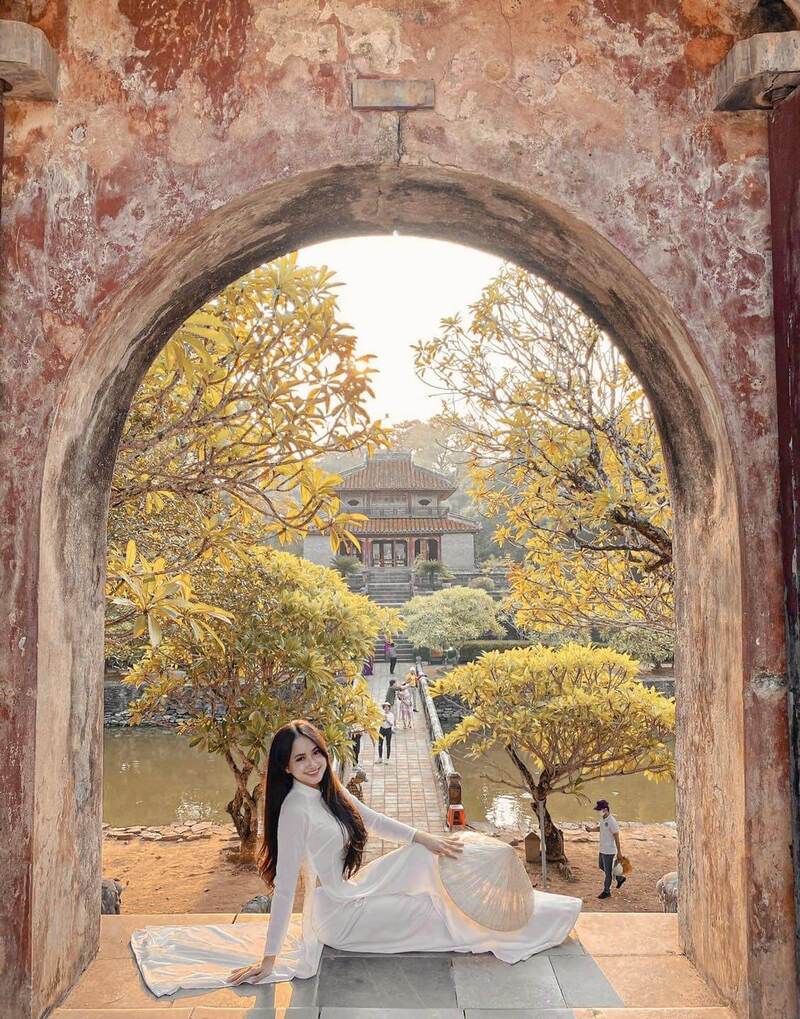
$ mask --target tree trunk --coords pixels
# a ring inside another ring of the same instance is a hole
[[[565,876],[569,876],[568,860],[564,850],[564,839],[563,832],[555,825],[547,808],[547,798],[550,791],[549,776],[546,771],[541,773],[537,781],[525,762],[520,756],[513,745],[509,744],[505,747],[507,753],[524,780],[533,798],[534,811],[538,820],[539,803],[543,804],[544,820],[544,836],[547,858],[548,862],[562,865],[562,871]]]
[[[544,835],[547,859],[548,863],[567,864],[568,860],[564,848],[564,838],[563,833],[554,823],[546,804],[546,796],[541,801],[544,807]],[[534,797],[534,807],[538,818],[539,801]]]
[[[237,789],[234,797],[226,806],[226,810],[231,817],[240,840],[240,855],[242,859],[255,859],[257,848],[257,815],[253,813],[249,804],[244,797],[241,791]]]

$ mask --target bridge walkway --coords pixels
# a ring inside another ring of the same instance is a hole
[[[377,749],[367,737],[362,738],[359,766],[368,776],[363,786],[363,801],[372,808],[413,826],[437,834],[446,833],[444,799],[430,749],[431,745],[424,714],[421,707],[413,716],[413,729],[407,730],[397,727],[393,736],[391,757],[387,763],[379,764]],[[373,696],[378,704],[382,703],[390,678],[388,663],[376,663],[374,675],[368,679]],[[395,844],[369,839],[366,858],[371,859],[395,848]],[[398,663],[395,675],[399,683],[402,679],[404,663]]]

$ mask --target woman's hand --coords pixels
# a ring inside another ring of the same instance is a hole
[[[272,971],[274,964],[275,956],[263,957],[258,963],[232,971],[226,982],[229,984],[236,985],[248,982],[252,983],[265,976],[268,976]]]
[[[445,836],[435,836],[417,829],[413,841],[421,845],[432,853],[438,855],[455,858],[463,852],[463,845],[461,841],[458,837],[453,835]]]

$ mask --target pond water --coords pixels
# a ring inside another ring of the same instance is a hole
[[[224,809],[235,791],[233,776],[221,756],[204,753],[190,747],[188,739],[175,733],[153,729],[108,728],[104,733],[103,821],[115,827],[134,825],[159,825],[200,821],[227,822],[231,819]]]
[[[104,821],[115,827],[208,821],[228,822],[225,806],[233,794],[235,783],[223,758],[190,748],[187,739],[175,733],[150,729],[108,729],[104,737]],[[501,827],[525,827],[532,813],[528,794],[502,785],[497,779],[513,780],[514,774],[502,751],[496,750],[479,762],[454,753],[454,763],[464,776],[465,804],[468,820],[486,818]],[[586,794],[593,799],[607,798],[619,820],[656,822],[675,819],[675,797],[673,783],[654,783],[641,776],[604,779],[586,786]],[[553,796],[549,807],[554,818],[564,821],[593,819],[591,805],[582,804],[573,797]]]
[[[533,814],[530,793],[520,791],[515,769],[502,749],[494,748],[478,760],[471,759],[462,752],[450,752],[454,765],[463,777],[463,798],[467,819],[489,819],[496,827],[526,828]],[[655,783],[640,774],[598,780],[584,785],[583,793],[590,802],[580,801],[574,796],[555,794],[548,799],[548,808],[555,821],[590,821],[597,818],[592,809],[597,799],[607,799],[618,821],[662,822],[675,820],[675,790],[673,781]]]

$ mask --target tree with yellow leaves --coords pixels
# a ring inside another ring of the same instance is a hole
[[[487,652],[474,662],[458,667],[435,682],[430,690],[433,695],[457,695],[466,705],[470,714],[433,746],[435,752],[466,743],[468,755],[477,759],[495,744],[503,748],[514,765],[521,787],[530,792],[536,807],[543,804],[548,861],[566,864],[563,835],[550,816],[546,802],[552,793],[580,795],[585,784],[598,778],[642,773],[655,781],[674,777],[672,742],[675,726],[675,702],[637,682],[638,662],[613,650],[570,643],[554,649],[540,645],[501,652]]]
[[[327,453],[371,450],[386,443],[386,431],[369,418],[365,403],[372,394],[370,358],[356,358],[356,337],[338,315],[335,278],[327,268],[301,267],[291,254],[260,267],[233,283],[186,320],[159,354],[134,397],[119,448],[110,499],[107,632],[110,652],[124,653],[132,641],[147,639],[158,644],[164,625],[221,621],[195,579],[198,566],[213,559],[224,571],[254,542],[292,542],[313,528],[331,535],[332,547],[352,538],[348,529],[354,515],[343,512],[334,490],[339,479],[318,469],[316,460]]]
[[[372,652],[377,634],[398,630],[398,613],[351,592],[337,572],[276,549],[255,547],[239,555],[226,572],[217,568],[204,577],[204,587],[213,603],[222,607],[231,620],[218,641],[187,627],[176,627],[155,647],[150,647],[125,680],[139,689],[139,697],[131,706],[134,725],[171,704],[187,712],[178,729],[200,750],[221,755],[229,765],[236,789],[227,807],[241,840],[243,852],[251,852],[255,842],[257,813],[271,737],[277,728],[294,718],[309,718],[323,731],[333,752],[343,760],[350,758],[350,729],[359,726],[376,737],[381,715],[361,675],[362,663]]]
[[[418,376],[440,391],[447,401],[444,416],[469,460],[471,490],[484,515],[501,518],[494,541],[523,550],[523,561],[510,567],[511,603],[521,627],[531,632],[556,628],[656,632],[670,641],[673,627],[673,582],[671,512],[666,472],[654,420],[641,386],[610,339],[567,297],[522,269],[507,264],[483,291],[466,324],[458,317],[443,320],[439,335],[415,346]]]

